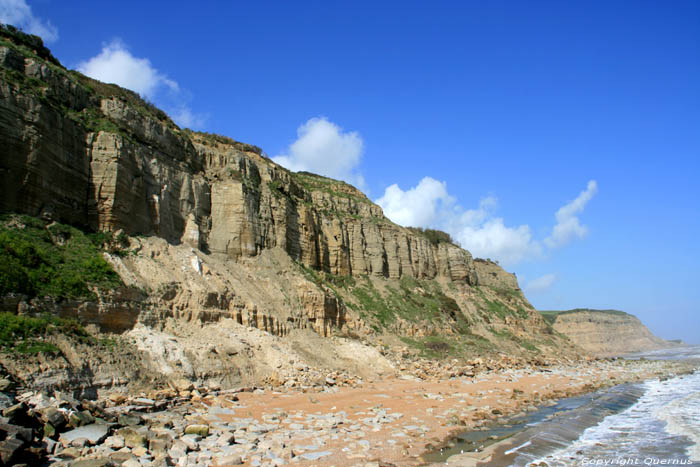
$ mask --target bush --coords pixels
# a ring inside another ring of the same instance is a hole
[[[41,58],[49,61],[55,65],[61,66],[59,61],[52,55],[49,49],[44,46],[43,41],[39,36],[25,33],[14,26],[9,24],[4,24],[0,23],[0,37],[5,37],[10,39],[19,46],[23,46],[35,53],[35,54]]]
[[[419,227],[408,227],[409,230],[426,238],[431,244],[436,245],[440,243],[447,243],[457,245],[457,242],[451,237],[449,233],[442,231],[434,229],[426,229]]]
[[[92,286],[104,289],[111,289],[121,285],[121,280],[111,266],[102,256],[100,249],[80,230],[66,225],[53,224],[47,228],[37,219],[27,217],[15,218],[12,228],[6,223],[0,223],[0,295],[11,293],[21,293],[30,297],[50,296],[57,300],[69,298],[93,299]],[[98,237],[96,243],[104,239]]]
[[[4,350],[32,354],[41,352],[58,353],[59,349],[54,345],[43,340],[48,336],[55,333],[65,334],[84,342],[90,342],[94,340],[77,321],[55,317],[47,314],[37,317],[18,315],[6,312],[0,312],[0,347]]]

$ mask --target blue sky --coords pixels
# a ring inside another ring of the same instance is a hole
[[[228,2],[121,2],[104,7],[95,2],[47,0],[0,0],[0,15],[44,37],[56,56],[67,66],[131,87],[162,107],[180,123],[258,145],[289,168],[310,170],[345,179],[364,189],[394,221],[446,229],[476,255],[492,257],[517,275],[528,297],[539,310],[579,307],[616,308],[635,314],[660,336],[700,343],[700,287],[696,286],[700,249],[700,1],[465,2]]]

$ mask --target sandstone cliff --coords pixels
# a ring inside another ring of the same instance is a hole
[[[563,334],[580,347],[593,354],[601,356],[616,356],[636,352],[672,347],[678,344],[657,337],[635,316],[616,310],[604,310],[577,309],[566,311],[545,311],[541,312],[547,320],[551,322],[554,329]]]
[[[343,361],[356,369],[357,348],[327,338],[351,338],[371,346],[444,357],[504,352],[521,355],[572,355],[575,349],[552,331],[523,295],[514,276],[492,262],[472,258],[470,253],[449,242],[438,242],[392,223],[363,193],[345,183],[308,173],[293,173],[269,160],[259,148],[221,136],[180,129],[162,112],[130,91],[89,78],[61,66],[37,38],[3,28],[0,43],[0,211],[40,217],[48,225],[59,222],[94,231],[115,232],[125,239],[120,249],[103,252],[124,283],[118,290],[96,291],[97,299],[78,302],[14,294],[3,298],[1,311],[32,313],[47,311],[94,325],[103,332],[124,333],[151,364],[149,371],[190,379],[234,382],[273,373],[279,359],[259,346],[245,344],[228,354],[225,346],[252,327],[279,339],[295,355],[331,367]],[[201,347],[193,337],[212,323],[228,323],[208,328],[214,346],[194,353],[182,346]],[[312,347],[329,347],[319,355]],[[387,363],[376,364],[384,373]]]

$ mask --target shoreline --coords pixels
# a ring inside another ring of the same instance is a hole
[[[431,466],[446,465],[463,467],[480,465],[501,466],[513,466],[524,447],[527,455],[532,456],[533,451],[545,456],[553,446],[575,441],[585,429],[598,423],[611,414],[610,410],[601,410],[601,406],[610,409],[609,403],[617,409],[624,410],[637,402],[643,394],[641,390],[644,381],[636,383],[625,383],[576,396],[564,400],[581,402],[573,407],[559,407],[559,403],[552,407],[553,411],[547,411],[548,407],[543,407],[534,415],[542,415],[532,424],[525,422],[513,424],[513,432],[490,443],[478,451],[455,453],[447,456],[443,459],[426,464]],[[482,432],[485,436],[501,427],[510,425],[509,421],[499,421]],[[559,418],[562,413],[567,415]],[[603,400],[607,399],[608,404]]]
[[[165,452],[175,463],[184,461],[212,465],[232,465],[369,466],[393,465],[397,467],[426,465],[423,455],[447,443],[459,433],[476,429],[536,410],[544,404],[619,384],[675,375],[689,371],[693,365],[672,361],[608,361],[604,360],[541,368],[509,369],[434,381],[426,381],[405,377],[365,383],[360,387],[325,387],[319,392],[306,392],[281,388],[263,390],[249,388],[238,391],[214,391],[207,395],[195,390],[177,406],[141,416],[150,431],[173,437],[172,447]],[[157,455],[141,447],[133,448],[126,447],[118,432],[97,446],[84,446],[76,454],[79,459],[144,458],[157,459]],[[193,425],[208,427],[199,439],[181,434]],[[108,410],[128,412],[133,401],[124,401]],[[183,447],[183,440],[191,442]]]
[[[41,441],[50,463],[67,466],[85,460],[132,465],[229,465],[270,466],[291,464],[302,466],[328,466],[397,467],[426,465],[425,455],[448,444],[460,433],[505,423],[514,418],[555,404],[559,400],[630,382],[636,383],[653,378],[666,378],[696,370],[698,362],[635,360],[595,360],[549,366],[490,369],[464,376],[445,374],[426,381],[404,372],[401,376],[349,386],[328,379],[326,386],[295,388],[280,387],[231,389],[180,387],[127,396],[114,393],[108,399],[78,402],[65,395],[51,398],[35,393],[27,393],[17,397],[27,412],[47,421],[65,419],[56,434]],[[469,465],[492,454],[510,440],[512,436],[490,446],[481,453],[468,455],[456,465]],[[98,431],[102,435],[92,439],[79,430]]]
[[[465,452],[449,455],[439,462],[429,462],[424,466],[435,467],[444,465],[466,467],[486,465],[493,466],[510,466],[517,457],[520,449],[525,448],[529,455],[539,451],[540,455],[547,454],[554,445],[560,444],[566,440],[575,441],[585,429],[600,422],[609,415],[616,414],[637,402],[644,393],[640,388],[643,383],[656,380],[664,381],[673,377],[691,374],[700,370],[700,359],[691,361],[665,360],[661,361],[687,364],[687,368],[665,375],[656,375],[635,381],[623,382],[607,387],[603,386],[594,391],[577,395],[573,399],[591,396],[589,400],[572,408],[563,408],[555,411],[553,415],[545,417],[538,423],[534,425],[523,424],[511,434],[489,443],[482,449],[477,452]],[[486,431],[497,430],[501,427],[510,425],[514,417],[496,421]],[[612,412],[600,408],[609,407],[610,400],[613,400],[617,409]],[[558,419],[559,412],[568,414],[562,419]],[[570,425],[575,418],[578,427]],[[547,435],[542,437],[543,432]]]

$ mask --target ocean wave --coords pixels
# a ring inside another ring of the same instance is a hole
[[[659,420],[666,422],[665,430],[670,434],[689,437],[693,443],[686,451],[690,459],[700,463],[700,421],[700,392],[695,392],[683,398],[675,400],[655,411],[654,416]]]
[[[605,417],[601,422],[585,430],[578,439],[566,447],[538,460],[549,465],[581,465],[592,459],[607,459],[614,463],[629,456],[680,460],[684,459],[693,463],[700,461],[700,371],[693,374],[674,378],[664,381],[649,381],[644,384],[644,395],[625,411]],[[684,451],[688,456],[679,456]]]

